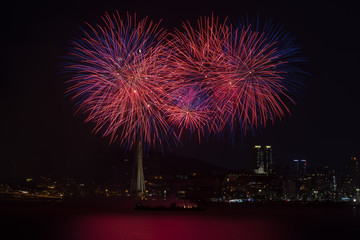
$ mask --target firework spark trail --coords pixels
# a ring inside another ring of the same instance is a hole
[[[203,134],[204,129],[208,122],[210,117],[210,112],[208,108],[208,99],[200,89],[196,89],[192,86],[188,87],[181,88],[170,93],[170,103],[167,107],[167,112],[168,120],[175,128],[179,129],[178,139],[180,139],[184,130],[190,130],[190,137],[193,132],[196,132],[200,143],[201,137],[204,133]]]
[[[287,77],[292,68],[287,64],[296,61],[295,51],[291,46],[292,40],[273,27],[265,27],[260,31],[258,25],[245,24],[237,29],[226,21],[220,22],[218,18],[210,17],[200,18],[195,28],[189,23],[183,23],[183,30],[177,30],[168,39],[165,31],[159,29],[159,25],[145,19],[137,21],[135,16],[128,15],[126,20],[122,20],[118,14],[110,16],[107,13],[103,19],[103,26],[98,25],[94,27],[88,24],[81,37],[73,43],[71,65],[67,67],[74,75],[70,82],[68,92],[72,94],[72,99],[78,102],[78,110],[86,115],[86,121],[95,123],[94,132],[110,137],[110,143],[118,139],[122,145],[132,147],[137,137],[141,137],[148,146],[166,142],[169,137],[174,137],[179,141],[185,129],[198,135],[199,140],[207,133],[219,133],[228,127],[232,131],[239,125],[244,135],[248,128],[255,129],[284,116],[288,111],[287,102],[292,102],[289,92],[291,87],[296,85]]]
[[[283,44],[286,40],[291,41],[279,33],[275,34],[257,31],[250,25],[239,28],[234,27],[226,21],[222,22],[213,17],[205,17],[198,21],[197,28],[193,28],[189,23],[183,25],[183,31],[177,29],[172,36],[171,45],[174,55],[172,63],[172,67],[177,79],[181,79],[187,87],[195,86],[209,98],[203,100],[208,103],[198,108],[199,112],[208,111],[209,117],[208,121],[204,121],[209,132],[220,133],[227,125],[232,131],[239,123],[244,135],[247,128],[256,128],[261,125],[265,126],[268,121],[274,122],[274,119],[283,117],[285,113],[289,111],[284,99],[292,101],[289,93],[290,89],[286,88],[287,72],[290,68],[286,65],[292,61],[291,57],[295,51],[289,48],[290,44]]]
[[[176,29],[169,43],[170,47],[174,53],[169,65],[173,68],[172,80],[179,82],[184,86],[185,92],[177,91],[170,94],[173,98],[174,107],[168,107],[170,114],[169,122],[179,127],[179,137],[184,129],[188,129],[192,132],[197,130],[198,136],[204,135],[207,130],[213,126],[211,123],[213,120],[214,104],[212,96],[212,89],[207,78],[212,78],[216,73],[214,67],[223,65],[223,59],[221,56],[222,52],[219,52],[217,46],[222,44],[222,33],[226,31],[214,31],[213,27],[215,19],[206,19],[206,21],[199,20],[199,31],[195,31],[189,23],[183,24],[184,32]],[[197,116],[193,118],[185,118],[189,112],[189,106],[185,107],[182,101],[176,100],[183,98],[184,94],[190,93],[190,88],[197,96],[190,105],[191,109],[191,114]],[[220,27],[226,28],[226,24]],[[200,129],[195,128],[200,126]]]
[[[164,117],[164,108],[169,89],[167,68],[166,64],[168,56],[168,51],[162,42],[165,38],[166,32],[159,28],[159,25],[145,19],[137,21],[136,16],[127,16],[126,20],[122,20],[118,13],[111,16],[107,13],[103,19],[104,25],[93,27],[88,24],[88,29],[83,31],[82,37],[73,43],[71,62],[68,68],[71,72],[75,73],[73,78],[68,82],[69,86],[68,91],[79,104],[78,110],[86,115],[86,121],[95,123],[94,132],[110,137],[110,143],[118,139],[122,145],[132,147],[137,136],[141,136],[144,142],[153,146],[158,142],[162,143],[169,136],[169,127]]]

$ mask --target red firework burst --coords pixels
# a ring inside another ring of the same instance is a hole
[[[166,64],[169,52],[162,43],[166,33],[159,27],[159,23],[150,22],[145,18],[137,22],[136,16],[128,15],[125,20],[121,19],[118,13],[111,16],[107,14],[103,19],[103,25],[94,27],[88,25],[87,29],[82,32],[81,38],[74,42],[71,53],[71,63],[68,69],[74,73],[74,77],[68,82],[70,86],[68,90],[79,104],[78,109],[87,116],[85,121],[95,123],[94,130],[97,134],[100,130],[104,136],[110,136],[110,143],[117,139],[123,144],[132,147],[136,138],[140,136],[145,143],[153,145],[158,141],[161,143],[168,135],[169,126],[164,118],[164,108],[169,89],[167,69]]]
[[[171,45],[174,55],[172,65],[175,75],[189,86],[194,85],[201,88],[207,97],[207,104],[200,111],[209,111],[211,121],[206,121],[209,130],[217,133],[223,130],[226,125],[232,129],[239,123],[243,130],[249,127],[255,128],[260,125],[265,125],[267,121],[282,117],[288,109],[283,100],[284,97],[291,100],[284,85],[286,78],[286,59],[292,52],[287,45],[281,44],[277,41],[279,37],[274,35],[256,32],[251,26],[236,28],[226,22],[221,22],[215,17],[204,18],[198,21],[197,28],[193,28],[189,23],[183,25],[184,31],[176,30],[172,37]]]
[[[185,87],[172,91],[170,94],[170,103],[167,107],[167,111],[168,121],[174,125],[178,130],[179,128],[178,138],[180,138],[184,130],[190,130],[191,133],[196,132],[200,143],[201,137],[204,133],[205,128],[209,121],[210,113],[208,106],[207,99],[202,91],[193,87]]]

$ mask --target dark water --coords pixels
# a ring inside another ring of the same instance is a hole
[[[359,207],[337,205],[315,206],[291,205],[259,205],[230,207],[208,207],[205,211],[197,212],[151,211],[136,211],[129,207],[105,203],[100,204],[84,204],[80,203],[74,204],[11,204],[7,203],[0,206],[1,222],[1,239],[44,239],[93,240],[105,239],[110,240],[120,239],[129,240],[161,240],[200,239],[213,240],[217,239],[242,240],[255,240],[266,239],[270,240],[293,239],[360,239],[360,212]]]

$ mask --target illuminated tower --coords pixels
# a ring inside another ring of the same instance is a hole
[[[305,160],[300,160],[299,165],[299,175],[301,176],[305,176],[307,173],[307,161]]]
[[[292,175],[297,176],[298,176],[299,170],[299,160],[293,160],[293,166],[292,164],[291,169]]]
[[[136,196],[141,198],[144,196],[145,190],[145,184],[143,166],[143,150],[142,141],[138,140],[136,144],[135,156],[133,176],[132,175],[131,189],[132,193],[136,194]]]
[[[254,172],[254,173],[261,174],[268,174],[272,173],[273,164],[272,151],[272,146],[268,145],[263,146],[259,145],[255,145],[252,149],[252,168]]]
[[[252,149],[252,169],[253,169],[255,173],[262,174],[264,174],[265,173],[264,168],[265,170],[264,161],[264,152],[261,145],[255,145]]]
[[[272,146],[268,145],[267,145],[263,148],[264,154],[265,164],[264,168],[265,166],[265,172],[269,173],[268,174],[272,173],[273,167],[272,150]]]
[[[292,170],[292,174],[295,176],[302,177],[300,176],[305,176],[307,172],[307,161],[305,160],[293,160]]]

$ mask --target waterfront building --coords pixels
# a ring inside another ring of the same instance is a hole
[[[255,145],[252,149],[252,168],[255,174],[269,174],[273,172],[273,163],[272,150],[272,146],[268,145],[263,146],[261,145]]]
[[[305,160],[299,160],[295,159],[297,160],[293,160],[292,167],[291,166],[291,171],[293,176],[302,177],[306,175],[307,173],[307,161]]]

